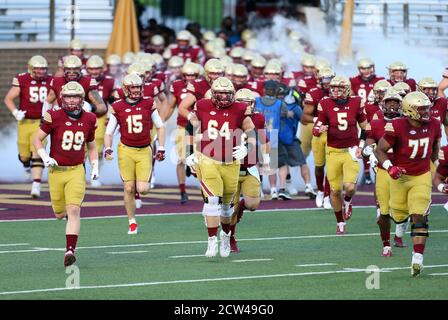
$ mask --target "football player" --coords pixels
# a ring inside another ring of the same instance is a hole
[[[254,111],[256,94],[252,91],[248,89],[239,89],[235,95],[235,101],[239,102],[243,102],[247,104],[246,115],[249,115],[254,124],[257,135],[258,141],[262,147],[262,161],[258,160],[258,151],[255,147],[251,153],[246,156],[240,166],[238,186],[233,202],[234,208],[230,223],[230,229],[231,233],[230,240],[230,244],[231,252],[239,252],[239,250],[235,236],[237,223],[239,223],[243,215],[244,210],[254,211],[259,207],[260,201],[260,195],[261,179],[257,167],[257,163],[260,163],[264,170],[269,171],[270,158],[269,153],[269,146],[265,129],[266,123],[264,114]],[[239,198],[242,193],[242,199]]]
[[[356,185],[360,168],[359,160],[361,156],[361,152],[365,139],[365,129],[367,121],[361,105],[361,98],[358,96],[350,96],[351,89],[349,80],[342,76],[335,76],[330,83],[330,96],[321,100],[318,106],[318,118],[314,126],[313,131],[313,136],[320,136],[323,132],[328,131],[327,138],[326,160],[327,174],[331,189],[331,202],[337,221],[337,234],[342,235],[346,233],[346,220],[350,219],[352,212],[352,198],[356,191]],[[361,133],[358,139],[358,124],[361,129]],[[343,198],[342,196],[342,189],[346,190]]]
[[[55,110],[48,110],[44,115],[42,123],[33,140],[34,145],[45,166],[49,167],[48,180],[51,201],[54,214],[59,220],[67,216],[66,233],[66,252],[64,258],[64,266],[71,266],[76,260],[75,251],[80,229],[80,208],[84,198],[86,185],[85,180],[85,145],[87,145],[87,152],[92,169],[91,174],[91,179],[99,178],[98,156],[94,139],[95,135],[96,117],[93,113],[83,111],[83,101],[85,94],[83,87],[77,82],[71,80],[61,88],[61,109]],[[50,155],[46,152],[43,141],[49,134],[51,138]]]
[[[416,90],[416,82],[415,80],[411,78],[407,78],[407,73],[408,69],[406,65],[403,63],[399,61],[395,61],[388,66],[389,76],[389,77],[388,81],[393,85],[397,84],[395,83],[403,82],[407,83],[410,87],[411,92]]]
[[[255,82],[264,78],[263,73],[265,66],[266,68],[266,63],[267,63],[265,58],[261,56],[256,56],[251,60],[250,71],[250,75],[249,82]]]
[[[178,161],[176,169],[179,186],[181,197],[180,204],[185,204],[188,200],[188,196],[186,192],[185,181],[186,180],[185,173],[186,146],[187,142],[186,128],[188,121],[187,119],[178,113],[177,118],[177,126],[175,139],[177,158],[178,156]],[[171,94],[168,106],[169,110],[166,119],[170,118],[175,108],[183,99],[187,94],[187,85],[197,79],[199,75],[199,68],[197,64],[189,62],[184,64],[181,71],[182,75],[182,79],[174,80],[170,87]],[[192,143],[188,144],[192,146]]]
[[[86,64],[89,57],[84,54],[85,48],[85,44],[83,43],[78,39],[74,39],[70,41],[70,55],[69,55],[59,58],[58,63],[58,67],[55,76],[60,77],[61,77],[65,74],[64,67],[64,60],[71,55],[74,55],[78,57],[81,61],[81,70],[82,74],[86,74]]]
[[[358,61],[357,65],[359,73],[359,75],[350,78],[351,86],[353,95],[357,95],[361,97],[363,106],[368,101],[373,101],[373,94],[371,94],[373,88],[376,83],[381,80],[385,78],[376,76],[375,71],[375,63],[369,58],[363,58]]]
[[[316,73],[315,68],[316,60],[314,56],[310,55],[305,55],[301,58],[300,63],[303,69],[300,71],[293,71],[293,75],[295,80],[297,83],[306,76],[312,76]]]
[[[434,104],[431,108],[431,115],[437,119],[443,125],[445,129],[445,133],[447,133],[448,121],[447,115],[448,105],[448,100],[444,97],[438,96],[438,85],[432,78],[426,77],[419,81],[417,86],[417,90],[424,93],[430,100]]]
[[[325,159],[327,139],[327,133],[323,132],[319,137],[313,136],[312,139],[312,148],[314,160],[316,182],[318,190],[316,198],[316,206],[319,208],[331,209],[330,194],[330,187],[327,176],[325,178]],[[325,97],[329,97],[329,86],[335,75],[334,71],[330,68],[324,68],[319,70],[318,77],[319,81],[317,86],[306,93],[304,102],[303,103],[303,114],[301,119],[302,123],[313,124],[317,119],[319,102]]]
[[[173,56],[177,55],[183,58],[184,62],[192,62],[202,64],[204,64],[205,60],[205,56],[203,50],[197,45],[190,46],[192,34],[186,30],[182,30],[176,34],[176,42],[178,43],[170,48],[171,54]]]
[[[72,55],[64,58],[64,75],[60,77],[54,77],[50,84],[51,88],[48,94],[47,101],[48,105],[43,107],[50,109],[55,102],[60,106],[62,104],[60,92],[65,84],[71,81],[76,81],[82,85],[86,96],[84,107],[87,111],[93,112],[99,116],[105,115],[107,111],[107,107],[97,89],[97,81],[89,76],[83,76],[81,72],[82,62],[77,56]]]
[[[48,64],[45,58],[41,56],[33,56],[28,62],[28,72],[17,74],[13,79],[12,86],[6,95],[4,101],[5,104],[18,122],[18,129],[17,140],[19,155],[19,161],[23,164],[27,178],[32,177],[31,195],[34,199],[40,197],[40,187],[42,172],[44,166],[42,160],[37,153],[33,145],[33,140],[34,134],[38,131],[41,118],[43,114],[43,104],[47,97],[52,76],[48,74]],[[20,98],[20,106],[16,107],[14,100]]]
[[[390,178],[386,170],[380,166],[376,167],[378,163],[373,151],[376,146],[385,133],[385,126],[393,120],[401,116],[401,108],[402,98],[393,88],[388,90],[386,94],[379,104],[384,118],[373,120],[367,125],[366,130],[367,136],[366,145],[363,150],[363,157],[369,159],[371,165],[376,171],[375,195],[377,206],[377,223],[380,229],[380,233],[383,244],[382,256],[387,257],[392,256],[392,249],[390,243],[390,210],[389,206],[390,192]],[[400,224],[397,223],[394,241],[396,247],[404,247],[402,238],[407,227],[407,220]],[[392,150],[388,150],[388,156],[393,162],[393,155]]]
[[[106,105],[107,105],[113,102],[113,95],[115,80],[111,77],[104,74],[105,67],[103,59],[99,56],[93,54],[88,60],[86,64],[86,69],[89,76],[97,82],[97,90]],[[95,140],[98,153],[99,165],[102,165],[104,142],[104,137],[107,121],[107,113],[97,118],[97,128],[95,132]],[[99,179],[91,180],[91,184],[93,187],[97,187],[101,186]]]
[[[163,122],[158,113],[154,99],[143,96],[143,81],[137,74],[129,74],[123,79],[122,86],[125,95],[125,99],[116,101],[112,105],[110,118],[106,128],[104,140],[105,147],[104,156],[106,160],[113,160],[112,139],[114,133],[118,125],[121,137],[118,147],[118,161],[120,173],[124,187],[124,202],[129,221],[129,229],[128,234],[138,234],[138,225],[135,218],[135,193],[146,194],[149,192],[152,167],[151,129],[154,124],[157,131],[159,145],[155,157],[156,160],[161,161],[165,160],[165,134]]]
[[[113,54],[108,56],[106,60],[107,68],[104,74],[107,76],[112,77],[114,80],[114,88],[116,88],[120,86],[123,75],[123,72],[121,64],[121,60],[120,56],[116,54]]]
[[[379,141],[377,148],[375,148],[374,153],[378,160],[391,177],[390,182],[390,205],[392,219],[399,224],[411,217],[411,236],[413,244],[413,250],[411,266],[411,276],[417,276],[421,273],[423,266],[423,255],[428,234],[428,221],[427,216],[431,201],[432,179],[430,169],[430,162],[437,160],[441,135],[440,122],[431,116],[430,109],[432,104],[429,98],[421,92],[411,92],[404,97],[402,104],[403,118],[396,119],[386,125],[384,135]],[[392,148],[394,154],[393,163],[389,157],[388,151]]]
[[[255,138],[254,125],[250,117],[245,115],[247,104],[234,101],[235,90],[231,81],[224,77],[220,77],[213,82],[211,89],[212,99],[200,99],[196,104],[195,110],[188,113],[187,118],[197,130],[197,134],[201,135],[200,144],[197,148],[197,166],[200,172],[200,185],[205,198],[203,213],[208,231],[208,246],[205,257],[215,257],[218,252],[218,243],[217,234],[220,221],[222,229],[220,233],[220,257],[228,257],[230,253],[230,222],[233,211],[231,205],[237,189],[240,169],[240,162],[248,153],[251,149],[255,148]],[[243,132],[247,137],[247,147],[242,138]]]

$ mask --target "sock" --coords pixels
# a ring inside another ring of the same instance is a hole
[[[234,225],[230,225],[231,236],[234,236],[236,231],[236,224]]]
[[[136,219],[134,218],[130,219],[129,220],[129,225],[133,224],[137,224],[136,221]]]
[[[383,242],[383,246],[390,246],[390,231],[382,231],[380,227],[380,231],[382,242]]]
[[[365,158],[363,158],[364,170],[364,176],[366,177],[370,177],[370,166],[369,159]]]
[[[417,253],[423,254],[424,253],[425,245],[426,244],[414,244],[413,249],[414,247],[414,252]]]
[[[230,229],[230,224],[226,224],[221,222],[222,231],[223,231],[227,234],[229,233]]]
[[[344,201],[347,202],[351,202],[352,198],[352,197],[346,195],[345,197],[344,195]]]
[[[208,236],[210,237],[217,236],[218,227],[211,227],[206,228],[208,229]]]
[[[328,180],[327,176],[325,176],[324,194],[325,197],[330,196],[330,184]]]
[[[186,192],[186,188],[184,182],[183,184],[179,184],[179,188],[181,193],[185,193]]]
[[[41,179],[34,179],[33,182],[41,184],[39,183],[41,183]]]
[[[135,199],[140,199],[140,195],[137,191],[135,194]]]
[[[316,182],[318,191],[324,191],[324,180],[325,176],[323,175],[319,175],[315,174]]]
[[[67,234],[66,235],[66,251],[71,250],[74,252],[76,247],[78,236],[79,235]]]
[[[245,207],[245,202],[244,198],[242,199],[241,199],[238,205],[238,209],[243,211],[248,208]]]
[[[272,189],[271,187],[271,193],[276,192],[277,192],[277,190],[274,186]]]
[[[342,214],[342,210],[340,211],[334,211],[334,213],[336,217],[338,223],[343,222],[344,222],[344,220]]]
[[[291,180],[291,175],[288,173],[286,176],[286,180],[289,181]]]

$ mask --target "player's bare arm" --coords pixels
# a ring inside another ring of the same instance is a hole
[[[94,113],[100,116],[104,115],[107,111],[107,107],[105,103],[104,102],[103,98],[102,98],[97,90],[90,90],[88,94],[89,99],[96,108],[95,110],[92,110]]]
[[[52,105],[57,99],[56,95],[53,89],[50,88],[50,89],[47,96],[47,100],[48,104]]]
[[[172,94],[168,100],[167,105],[166,112],[163,118],[161,118],[165,121],[167,121],[172,115],[175,109],[177,102],[177,100],[175,96],[173,95]]]
[[[433,145],[431,157],[431,161],[437,165],[438,163],[438,158],[440,147],[440,139],[435,143]]]
[[[183,99],[179,105],[179,114],[187,118],[189,113],[189,109],[192,108],[196,101],[196,97],[192,94],[191,93],[187,93],[187,96]]]
[[[10,112],[14,113],[15,110],[17,110],[17,108],[14,102],[14,100],[20,96],[20,87],[12,86],[6,95],[4,99],[4,102],[6,106],[10,111]]]
[[[304,124],[313,123],[314,121],[314,115],[313,117],[314,110],[314,106],[309,104],[304,104],[303,107],[303,113],[301,118],[301,122]]]
[[[374,151],[373,151],[376,157],[381,164],[384,164],[384,162],[389,160],[387,155],[387,151],[393,147],[383,138],[382,137],[379,141],[377,146]]]
[[[443,77],[440,83],[439,84],[438,92],[438,96],[442,97],[446,97],[446,96],[444,92],[448,87],[448,78]]]
[[[47,132],[46,134],[43,130],[39,129],[35,135],[33,139],[33,144],[37,151],[38,150],[44,148],[43,143],[43,139],[44,141],[47,136]]]

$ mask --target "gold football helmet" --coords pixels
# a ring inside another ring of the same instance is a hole
[[[407,66],[403,63],[399,61],[395,61],[388,66],[389,75],[391,80],[395,81],[393,82],[398,82],[405,81],[407,76],[407,70],[408,70]]]
[[[220,77],[213,81],[212,87],[211,85],[212,100],[215,106],[219,108],[225,108],[230,106],[234,101],[235,89],[232,83],[228,78],[224,77]]]
[[[116,54],[112,54],[108,56],[106,62],[108,65],[112,65],[117,66],[121,64],[121,59],[119,55]]]
[[[393,87],[394,89],[399,92],[399,94],[403,97],[407,94],[411,92],[411,89],[409,85],[405,82],[398,82],[393,85]]]
[[[164,38],[160,35],[157,34],[151,37],[151,44],[154,46],[164,46],[165,42]]]
[[[214,81],[216,79],[224,74],[224,67],[222,63],[219,59],[212,58],[206,62],[204,66],[205,74],[205,79],[210,83]]]
[[[248,106],[247,112],[252,113],[253,113],[255,105],[255,101],[256,97],[253,91],[245,88],[238,90],[235,94],[235,101],[241,102],[245,102]]]
[[[438,86],[437,82],[433,79],[429,77],[424,77],[426,78],[423,78],[418,82],[417,87],[418,91],[422,92],[427,95],[432,102],[436,99],[438,90]]]
[[[402,98],[398,93],[393,87],[390,87],[386,92],[384,96],[384,97],[379,104],[383,113],[384,117],[388,120],[390,120],[401,116],[402,112],[401,106],[402,102]]]
[[[402,104],[403,115],[410,119],[421,122],[429,122],[431,118],[430,110],[432,103],[428,97],[424,93],[416,91],[418,92],[411,92],[406,95],[403,99]]]
[[[124,77],[122,81],[121,86],[123,90],[125,96],[134,100],[138,100],[142,97],[143,93],[143,81],[141,77],[137,74],[135,73],[130,73]]]
[[[350,82],[346,77],[339,75],[336,76],[331,79],[329,87],[330,87],[330,97],[336,100],[343,100],[347,99],[350,95],[351,91],[351,86]]]
[[[76,81],[82,76],[81,72],[82,62],[79,57],[75,55],[71,55],[66,57],[65,57],[63,62],[64,76],[68,81]]]
[[[78,118],[80,117],[84,101],[85,92],[81,84],[75,81],[70,81],[62,87],[60,94],[61,100],[62,100],[62,104],[61,108],[70,116],[74,118]]]
[[[385,95],[387,90],[393,86],[387,81],[388,80],[383,79],[378,81],[374,84],[373,90],[374,96],[374,101],[377,103],[381,102]]]
[[[45,78],[47,74],[48,68],[48,63],[46,59],[42,56],[38,55],[34,55],[36,56],[31,57],[28,62],[28,71],[31,76],[35,79],[40,80]]]

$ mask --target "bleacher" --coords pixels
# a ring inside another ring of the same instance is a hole
[[[50,0],[0,0],[0,41],[49,41],[50,37]],[[112,30],[113,20],[113,16],[114,0],[76,0],[76,7],[75,36],[85,41],[107,41]],[[70,40],[71,31],[70,26],[70,18],[71,0],[55,0],[54,38],[55,42],[66,42]]]
[[[355,0],[355,4],[353,26],[353,36],[354,40],[368,36],[369,37],[375,36],[375,34],[392,39],[400,38],[404,39],[407,43],[419,45],[429,45],[439,47],[448,47],[448,1],[426,0],[397,0],[381,1]],[[340,26],[343,15],[343,10],[345,1],[339,1],[336,5],[336,25]],[[372,31],[376,29],[376,33]]]

